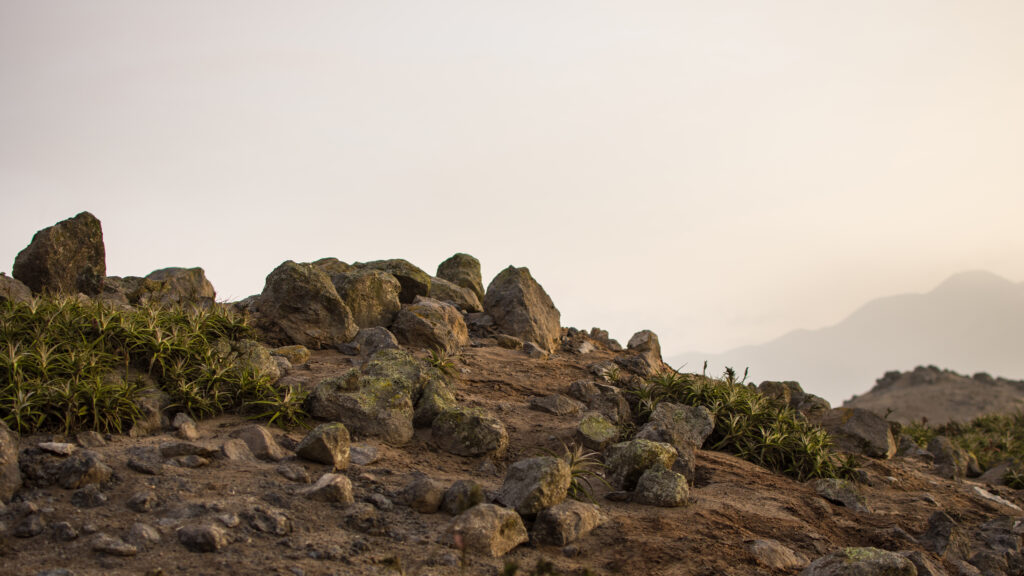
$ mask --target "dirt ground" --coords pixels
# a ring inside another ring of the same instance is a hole
[[[612,356],[599,350],[582,356],[559,352],[546,359],[532,359],[522,352],[495,347],[468,348],[457,358],[456,396],[460,402],[488,409],[506,423],[511,448],[501,460],[459,457],[436,449],[429,430],[418,430],[411,443],[398,448],[355,436],[353,445],[377,447],[379,459],[367,465],[352,464],[344,472],[353,482],[356,504],[345,507],[314,502],[295,494],[330,468],[292,457],[280,462],[215,460],[196,468],[167,465],[155,476],[129,469],[130,450],[179,440],[172,431],[137,439],[117,435],[95,450],[114,471],[114,478],[101,489],[107,501],[91,508],[72,504],[73,491],[56,486],[23,489],[0,515],[0,575],[31,575],[63,568],[76,575],[125,574],[357,575],[384,574],[433,575],[499,574],[513,561],[527,574],[544,560],[562,574],[695,575],[797,574],[801,569],[773,570],[758,564],[749,550],[751,540],[773,539],[792,549],[805,563],[844,546],[873,546],[894,550],[924,550],[913,539],[925,531],[930,514],[945,509],[967,528],[1001,515],[1020,516],[1022,511],[978,497],[972,483],[943,480],[928,473],[929,466],[917,460],[866,461],[867,484],[861,486],[870,512],[858,512],[830,503],[816,494],[810,483],[800,483],[721,452],[700,451],[689,505],[681,508],[660,508],[605,499],[608,488],[595,484],[595,499],[607,519],[602,526],[569,547],[522,545],[501,559],[462,554],[451,545],[451,517],[443,513],[421,514],[397,503],[397,494],[418,472],[445,483],[471,477],[493,492],[500,487],[507,465],[521,458],[561,451],[572,438],[579,415],[557,416],[529,409],[528,397],[566,391],[574,380],[594,378],[586,366]],[[192,553],[178,542],[177,528],[201,521],[216,521],[228,527],[230,544],[216,553]],[[295,367],[286,378],[309,387],[352,366],[355,359],[332,351],[315,352],[309,364]],[[127,557],[94,550],[102,534],[127,538],[137,522],[156,528],[160,540]],[[196,443],[215,448],[250,421],[233,416],[199,422],[201,437]],[[15,536],[21,516],[35,508],[46,524],[37,536]],[[152,491],[158,504],[150,511],[136,512],[126,504],[139,491]],[[279,523],[276,530],[256,531],[245,519],[269,510]],[[282,445],[294,447],[304,432],[272,429]],[[1024,504],[1019,494],[1005,487],[986,487],[1015,504]],[[22,449],[62,438],[37,436],[21,438]],[[61,522],[68,523],[78,538],[63,540]]]

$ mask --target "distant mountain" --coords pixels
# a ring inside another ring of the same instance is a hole
[[[891,420],[905,424],[926,419],[930,424],[937,425],[953,421],[966,422],[985,414],[1013,412],[1024,408],[1024,382],[997,378],[983,372],[968,377],[932,366],[926,367],[920,366],[909,372],[891,372],[880,378],[871,390],[844,403],[845,407],[857,407],[871,410]]]
[[[668,358],[673,366],[701,367],[705,359],[709,361],[709,371],[719,372],[727,365],[740,371],[749,366],[752,380],[797,380],[807,391],[823,396],[836,405],[856,394],[865,393],[886,371],[909,370],[917,366],[935,365],[965,373],[983,372],[1010,378],[1024,378],[1024,283],[1017,284],[989,272],[973,271],[954,275],[929,293],[891,296],[869,302],[837,325],[817,330],[798,330],[762,345],[741,347],[718,355],[691,353]]]

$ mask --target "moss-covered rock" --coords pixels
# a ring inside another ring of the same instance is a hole
[[[425,374],[423,388],[419,398],[415,405],[414,426],[418,428],[429,427],[437,416],[443,412],[456,407],[457,403],[454,395],[449,388],[442,374],[437,369],[432,369]]]
[[[618,489],[625,490],[633,490],[642,474],[649,468],[660,463],[666,470],[671,468],[677,456],[677,452],[670,444],[642,439],[636,439],[612,445],[605,453],[605,463],[609,472],[609,482]]]
[[[680,507],[686,505],[689,494],[688,484],[685,476],[668,469],[660,463],[656,463],[642,474],[637,483],[634,499],[638,503],[662,507]]]
[[[457,407],[440,413],[434,420],[431,427],[433,439],[442,450],[461,456],[478,456],[486,454],[501,455],[507,450],[509,440],[507,430],[500,420],[478,409],[463,407]]]
[[[404,307],[398,314],[391,329],[400,343],[411,346],[440,350],[449,353],[456,353],[469,343],[468,329],[462,316],[456,308],[449,304],[428,298],[418,298],[415,303]]]
[[[284,357],[291,365],[299,365],[308,362],[311,356],[310,351],[305,346],[297,345],[285,346],[275,348],[270,351],[272,355]]]
[[[383,271],[395,277],[401,285],[401,290],[399,297],[401,303],[412,303],[417,296],[428,296],[430,287],[431,277],[427,273],[404,259],[388,259],[356,264],[356,267]]]
[[[369,269],[354,269],[344,274],[334,274],[331,278],[339,295],[352,312],[355,323],[361,328],[390,326],[401,307],[399,297],[401,290],[401,284],[395,277],[381,270]]]
[[[555,505],[566,499],[571,480],[571,472],[568,464],[563,459],[554,457],[537,457],[518,461],[510,466],[496,498],[499,503],[514,509],[523,517],[532,517],[542,510]]]
[[[479,260],[471,255],[463,253],[456,253],[438,266],[436,276],[440,278],[472,291],[481,303],[484,298],[484,289],[482,281],[481,268]]]
[[[616,441],[621,431],[611,421],[599,412],[591,411],[583,415],[576,429],[576,437],[585,448],[600,452]]]
[[[460,310],[467,312],[483,312],[483,307],[479,297],[472,290],[440,278],[432,278],[430,288],[429,297],[451,304]]]

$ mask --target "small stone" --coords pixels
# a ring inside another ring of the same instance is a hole
[[[523,352],[527,354],[530,358],[537,359],[544,359],[548,357],[548,352],[533,342],[525,342],[523,346]]]
[[[92,508],[101,506],[107,503],[108,497],[100,491],[99,487],[95,484],[89,484],[76,491],[72,494],[71,501],[71,505],[81,508]]]
[[[157,508],[159,504],[159,500],[154,492],[147,490],[137,492],[132,495],[127,502],[127,507],[132,510],[139,513],[147,513]]]
[[[798,557],[794,551],[775,540],[769,539],[758,539],[747,542],[747,549],[757,564],[773,570],[791,570],[805,566],[807,561]]]
[[[244,428],[233,433],[232,436],[240,439],[245,442],[254,456],[259,459],[263,460],[278,461],[284,459],[287,455],[284,449],[280,447],[268,430],[261,426],[257,425],[252,425]]]
[[[225,529],[214,524],[195,525],[185,526],[179,529],[177,533],[179,542],[189,550],[193,552],[215,552],[223,548],[228,545],[228,535]]]
[[[193,455],[186,455],[174,457],[170,460],[171,464],[179,467],[192,469],[206,466],[210,464],[210,460],[201,456],[192,454]]]
[[[68,522],[59,522],[54,524],[53,529],[54,536],[58,541],[67,542],[77,539],[79,535],[77,530]]]
[[[89,449],[106,446],[107,442],[101,434],[95,431],[82,431],[76,435],[76,441],[81,447]]]
[[[538,457],[517,461],[509,467],[502,485],[496,497],[496,501],[517,511],[520,515],[532,517],[542,510],[557,504],[565,499],[572,479],[568,464],[562,458],[550,457]]]
[[[127,538],[129,543],[140,548],[147,548],[160,542],[161,540],[161,534],[156,528],[150,525],[142,523],[134,523],[130,529]]]
[[[401,502],[422,514],[431,514],[438,511],[445,494],[445,487],[440,483],[425,476],[421,476],[415,479],[404,488],[401,494]]]
[[[38,447],[44,451],[61,456],[69,456],[76,450],[76,446],[74,444],[59,442],[43,442],[38,444]]]
[[[190,423],[195,424],[195,420],[185,412],[178,412],[174,417],[172,421],[172,426],[176,429],[180,429],[184,425]]]
[[[454,483],[445,491],[441,506],[444,511],[449,514],[455,516],[460,514],[466,510],[485,501],[485,496],[482,486],[473,480],[459,480]]]
[[[277,473],[289,480],[300,483],[306,484],[310,483],[311,479],[309,472],[304,467],[296,465],[282,464],[276,468]]]
[[[240,519],[238,515],[233,513],[224,513],[216,516],[215,519],[226,527],[231,528],[237,527],[240,523]]]
[[[239,439],[228,439],[221,445],[220,456],[225,459],[231,461],[255,461],[256,459],[246,443]]]
[[[686,505],[689,496],[687,480],[684,475],[665,468],[663,464],[657,463],[645,471],[639,479],[636,486],[634,499],[637,503],[663,507],[680,507]]]
[[[347,477],[342,474],[326,473],[311,487],[300,491],[300,494],[309,499],[334,503],[345,505],[350,505],[354,503],[351,481]]]
[[[155,460],[136,458],[130,458],[127,463],[127,465],[130,469],[142,474],[151,475],[159,475],[163,473],[163,464],[160,462]]]
[[[74,454],[62,463],[58,472],[58,482],[64,489],[76,489],[88,484],[100,484],[109,480],[113,471],[110,467],[105,464],[97,453],[87,450],[83,450]]]
[[[802,572],[800,576],[850,576],[859,575],[916,576],[916,569],[913,563],[899,554],[875,548],[844,548],[814,561]]]
[[[124,557],[135,556],[138,552],[138,548],[126,542],[119,538],[103,533],[99,533],[93,538],[92,547],[93,551],[111,555]]]
[[[349,461],[353,464],[361,466],[366,466],[374,463],[380,458],[380,450],[376,446],[365,444],[354,444],[350,446],[349,457]]]
[[[289,534],[292,530],[292,524],[290,520],[282,511],[274,509],[266,509],[258,506],[243,515],[251,527],[261,532],[282,536]]]
[[[568,397],[561,394],[553,394],[548,396],[538,397],[532,397],[530,400],[530,408],[536,410],[559,416],[579,414],[586,407],[583,403]]]
[[[515,511],[488,503],[482,503],[467,510],[455,518],[452,527],[452,541],[455,548],[468,552],[488,555],[494,557],[503,556],[519,545],[528,541],[528,535],[521,518]]]
[[[318,426],[305,436],[296,449],[296,454],[300,457],[315,462],[331,465],[337,470],[344,470],[348,465],[350,454],[350,437],[349,432],[343,424],[338,422],[332,422]]]
[[[857,512],[868,512],[864,497],[852,482],[847,480],[832,478],[822,478],[814,481],[813,485],[815,490],[822,498],[839,505],[845,506]]]
[[[39,535],[45,530],[46,524],[41,514],[33,513],[24,518],[14,526],[13,533],[15,537],[22,538],[31,538]]]
[[[545,544],[560,546],[565,546],[584,537],[601,524],[602,518],[599,510],[596,505],[573,500],[566,500],[556,505],[541,511],[538,515],[533,527],[533,536],[536,541]]]
[[[182,438],[189,441],[197,441],[201,436],[197,424],[194,422],[184,422],[178,427],[177,434]]]
[[[213,457],[216,453],[215,451],[203,446],[190,442],[170,442],[161,444],[159,448],[160,454],[163,458],[174,458],[180,456],[187,456],[194,455],[206,458]]]

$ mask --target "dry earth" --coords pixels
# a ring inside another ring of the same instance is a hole
[[[608,489],[597,485],[596,499],[607,521],[585,538],[567,547],[521,545],[502,559],[462,554],[453,547],[450,532],[451,517],[443,513],[420,514],[398,503],[397,494],[418,472],[445,483],[472,477],[493,492],[500,487],[506,467],[515,460],[562,449],[571,439],[579,416],[556,416],[529,409],[528,397],[566,391],[572,381],[593,378],[585,366],[612,356],[600,350],[582,356],[559,352],[546,359],[533,359],[521,352],[495,347],[466,348],[457,360],[456,394],[461,403],[485,407],[503,420],[511,436],[510,452],[499,461],[455,456],[435,449],[429,430],[418,430],[409,445],[398,448],[355,437],[353,445],[377,447],[379,459],[366,465],[351,464],[345,472],[353,482],[356,504],[346,507],[313,502],[296,494],[305,484],[282,476],[282,467],[315,480],[330,467],[290,457],[280,462],[214,460],[198,469],[166,465],[158,475],[140,474],[127,466],[130,448],[178,441],[173,432],[137,439],[114,435],[97,451],[114,470],[114,479],[101,489],[107,503],[92,508],[72,505],[73,491],[55,486],[23,489],[1,515],[0,574],[27,575],[63,568],[76,575],[209,574],[317,575],[378,574],[438,575],[499,574],[510,561],[529,572],[543,559],[565,574],[713,575],[798,574],[801,568],[771,569],[758,563],[748,547],[756,539],[775,539],[802,556],[802,564],[844,546],[872,546],[893,550],[924,550],[913,539],[925,531],[932,512],[946,510],[968,529],[999,515],[1020,516],[1020,510],[981,498],[972,483],[943,480],[930,474],[925,463],[915,460],[868,461],[864,467],[868,484],[862,486],[870,512],[856,512],[818,497],[810,483],[797,482],[721,452],[700,451],[690,504],[682,508],[660,508],[604,499]],[[202,520],[238,525],[227,529],[232,542],[217,553],[192,553],[178,542],[176,529]],[[285,377],[309,387],[352,366],[355,358],[324,350]],[[101,534],[125,538],[137,522],[157,528],[161,540],[129,557],[94,551]],[[214,449],[249,422],[236,416],[200,421],[201,443]],[[256,530],[245,520],[256,509],[281,512],[291,522],[276,534]],[[39,535],[23,539],[14,535],[19,516],[30,506],[38,507],[47,525]],[[157,506],[149,512],[135,512],[126,504],[135,493],[149,490],[156,496]],[[294,446],[303,432],[273,430],[283,446]],[[21,438],[21,449],[60,438],[36,436]],[[1020,505],[1021,495],[1005,487],[987,488]],[[59,539],[60,523],[67,522],[79,537],[66,541]]]

